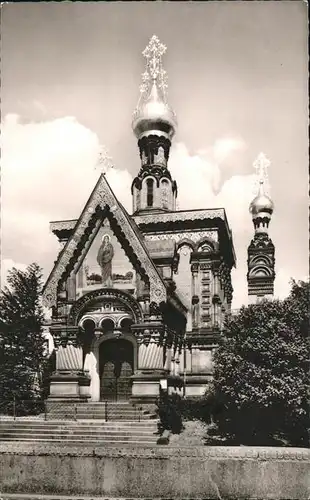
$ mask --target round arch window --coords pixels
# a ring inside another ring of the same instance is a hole
[[[101,327],[105,334],[106,333],[113,331],[115,327],[115,325],[113,321],[111,319],[107,318],[108,319],[104,319],[101,323]]]

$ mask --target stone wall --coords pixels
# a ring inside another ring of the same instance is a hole
[[[0,447],[0,489],[2,496],[6,493],[20,493],[37,494],[41,493],[89,495],[102,495],[111,497],[142,498],[170,498],[246,499],[308,500],[310,496],[310,450],[294,448],[212,447],[182,448],[165,447],[149,448],[81,448],[40,445],[24,445],[20,443],[2,443]]]

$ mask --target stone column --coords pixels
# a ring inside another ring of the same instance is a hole
[[[186,364],[186,371],[187,373],[191,373],[192,371],[192,352],[191,348],[187,347],[185,350]]]
[[[172,349],[170,345],[167,345],[166,350],[166,359],[164,369],[169,373],[171,373],[172,363]]]
[[[160,396],[160,380],[166,377],[167,371],[164,366],[164,329],[163,324],[159,323],[156,325],[150,322],[144,326],[143,324],[133,326],[132,329],[136,336],[138,341],[138,367],[137,372],[133,375],[132,398],[134,401],[147,402],[153,402]]]
[[[180,360],[178,347],[175,354],[175,376],[179,376]]]
[[[49,400],[73,401],[82,399],[88,396],[87,386],[89,385],[88,377],[84,377],[83,372],[83,352],[82,347],[78,345],[77,338],[79,330],[78,327],[69,327],[65,325],[53,325],[51,328],[51,333],[53,336],[56,353],[56,372],[51,376],[50,383],[50,393]]]
[[[220,320],[220,295],[219,272],[217,267],[216,265],[213,269],[213,306],[214,310],[213,325],[215,326],[219,326]]]
[[[65,347],[60,346],[56,352],[56,371],[68,371],[73,372],[77,371],[80,372],[83,368],[83,352],[82,347],[76,347],[70,344]]]
[[[159,344],[156,340],[150,338],[150,342],[147,344],[142,342],[139,346],[138,353],[138,369],[143,371],[148,370],[164,370],[163,361],[163,346]]]
[[[171,369],[170,374],[174,376],[175,374],[175,359],[176,361],[175,354],[175,349],[176,348],[172,347],[171,352]]]
[[[182,373],[184,372],[185,359],[184,361],[185,354],[185,350],[184,347],[181,347],[179,353],[179,361],[180,359],[179,372]]]
[[[198,272],[198,263],[194,263],[191,265],[192,277],[192,313],[191,324],[190,326],[194,328],[198,328],[199,326],[199,293]]]

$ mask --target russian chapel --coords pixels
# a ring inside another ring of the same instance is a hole
[[[140,160],[132,186],[132,214],[128,213],[116,197],[102,173],[78,219],[52,222],[51,229],[62,247],[44,289],[44,304],[52,310],[50,332],[54,340],[56,355],[56,368],[51,378],[49,400],[54,401],[86,401],[126,400],[143,403],[154,402],[159,395],[161,387],[188,397],[203,396],[212,377],[212,355],[218,344],[225,316],[230,313],[233,293],[231,271],[236,262],[232,236],[224,208],[182,211],[176,209],[178,187],[169,170],[169,153],[177,125],[176,117],[166,100],[166,75],[161,60],[167,48],[154,35],[143,53],[146,61],[146,68],[143,74],[139,100],[133,116],[132,127],[137,141]],[[249,295],[259,296],[273,294],[274,266],[274,247],[266,232],[274,205],[261,188],[251,206],[255,234],[248,250],[248,277]]]

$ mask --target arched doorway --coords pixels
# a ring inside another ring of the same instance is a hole
[[[99,365],[100,387],[100,399],[114,401],[127,400],[131,395],[131,375],[133,374],[134,366],[134,352],[133,345],[130,341],[123,339],[109,339],[101,343],[99,349]]]

